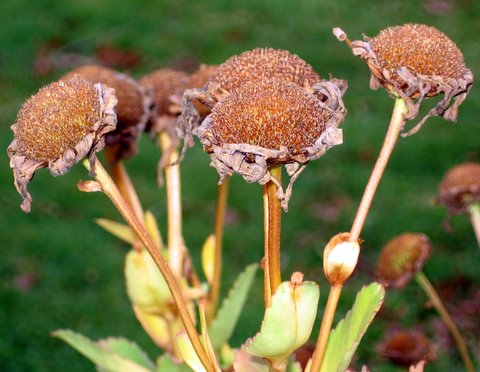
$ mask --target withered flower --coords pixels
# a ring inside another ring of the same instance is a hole
[[[346,40],[355,55],[360,56],[367,64],[371,72],[370,88],[377,89],[383,86],[391,95],[404,99],[409,109],[405,119],[412,120],[418,115],[419,107],[424,98],[431,97],[443,94],[442,98],[413,129],[405,135],[416,133],[430,116],[441,116],[450,121],[456,121],[459,106],[464,100],[472,85],[473,79],[472,72],[465,65],[463,54],[452,40],[434,27],[420,24],[405,24],[384,29],[374,38],[364,37],[363,41],[359,40],[351,42],[347,39],[347,35],[339,28],[334,28],[334,33],[340,41]]]
[[[101,84],[93,84],[77,76],[68,80],[52,83],[41,89],[24,103],[17,116],[16,122],[11,127],[14,133],[14,139],[7,150],[10,160],[10,166],[13,170],[15,186],[24,199],[21,206],[23,211],[30,212],[31,196],[27,190],[27,186],[37,169],[48,167],[54,176],[66,173],[70,167],[86,156],[93,160],[96,152],[104,147],[104,135],[116,128],[116,114],[114,110],[117,100],[114,89]]]
[[[185,91],[182,102],[182,113],[178,121],[178,127],[179,137],[185,140],[185,145],[193,146],[193,139],[192,134],[210,112],[223,95],[239,87],[246,82],[254,80],[273,79],[277,78],[306,87],[311,86],[320,81],[320,77],[309,64],[296,55],[284,50],[278,50],[270,48],[257,48],[232,57],[216,68],[206,85],[200,88]]]
[[[429,340],[421,330],[396,330],[391,332],[389,334],[379,347],[379,352],[383,357],[388,359],[398,366],[407,367],[414,365],[421,361],[429,362],[435,357]]]
[[[137,151],[137,147],[140,134],[144,131],[145,126],[149,116],[150,108],[152,99],[146,90],[132,78],[126,74],[118,72],[112,69],[98,65],[85,65],[71,71],[59,80],[67,80],[76,74],[80,75],[84,79],[93,83],[101,83],[114,89],[118,100],[118,104],[116,108],[118,121],[116,129],[108,134],[105,138],[106,144],[111,154],[111,160],[116,161],[133,156]]]
[[[292,178],[284,194],[282,187],[278,184],[278,196],[282,201],[282,206],[286,208],[293,183],[308,162],[321,156],[331,147],[342,142],[342,131],[338,127],[345,117],[346,112],[342,99],[342,92],[334,82],[322,81],[310,87],[303,87],[295,83],[279,79],[250,80],[222,96],[197,131],[205,150],[211,155],[212,163],[220,175],[220,184],[225,176],[238,172],[247,182],[258,182],[263,185],[269,181],[278,182],[269,172],[269,167],[279,164],[285,164],[287,172]]]
[[[209,65],[203,64],[199,66],[199,68],[190,75],[190,88],[199,88],[203,87],[207,84],[218,67],[217,65]]]
[[[390,240],[382,249],[377,265],[377,273],[379,282],[386,286],[396,288],[403,288],[416,273],[421,270],[425,262],[429,256],[432,250],[432,246],[430,240],[426,235],[418,233],[404,233]]]
[[[448,208],[450,213],[453,214],[465,213],[470,205],[474,203],[480,202],[480,164],[476,163],[462,163],[450,169],[446,174],[440,184],[437,199],[438,202]]]

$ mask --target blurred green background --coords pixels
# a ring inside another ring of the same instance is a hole
[[[329,289],[322,272],[322,252],[325,244],[334,233],[348,230],[387,127],[393,102],[384,91],[369,91],[369,73],[364,64],[332,36],[331,27],[340,26],[355,40],[363,34],[373,36],[385,27],[410,22],[430,24],[447,33],[463,51],[467,65],[477,77],[480,69],[480,4],[474,0],[372,1],[254,0],[208,1],[94,0],[1,0],[0,5],[0,148],[1,246],[0,271],[0,370],[5,371],[94,371],[93,365],[60,341],[49,336],[50,331],[68,327],[96,339],[111,335],[125,336],[139,343],[154,358],[159,352],[143,332],[132,313],[124,288],[122,261],[128,248],[93,223],[95,217],[121,218],[103,195],[79,193],[75,182],[89,177],[80,165],[66,175],[55,179],[45,170],[38,172],[30,188],[33,198],[32,212],[26,216],[19,208],[20,198],[13,186],[5,149],[13,138],[10,128],[23,101],[45,84],[52,81],[80,62],[102,61],[137,78],[161,66],[192,70],[200,63],[217,64],[242,51],[262,46],[286,49],[301,56],[324,77],[331,75],[350,81],[345,100],[349,112],[344,123],[344,144],[331,149],[324,157],[311,163],[295,184],[289,212],[283,216],[282,261],[285,279],[294,271],[304,271],[306,279],[318,281],[322,289],[320,315]],[[432,118],[416,136],[400,139],[380,187],[362,236],[364,243],[357,275],[351,280],[342,297],[338,317],[343,316],[353,302],[356,291],[372,277],[379,248],[391,238],[406,231],[423,232],[432,239],[435,249],[424,270],[435,285],[465,281],[478,288],[480,253],[467,217],[454,217],[452,234],[442,228],[446,211],[433,203],[439,181],[449,168],[463,161],[480,161],[480,93],[475,85],[459,113],[458,125]],[[454,348],[445,346],[438,337],[438,318],[414,282],[404,290],[389,292],[383,309],[362,343],[354,365],[368,364],[373,371],[397,370],[378,355],[376,348],[389,326],[422,327],[437,348],[437,358],[426,370],[459,370],[461,363]],[[233,177],[225,238],[224,294],[244,265],[261,259],[263,248],[261,187]],[[185,240],[198,264],[200,246],[211,230],[218,176],[199,146],[188,152],[182,166]],[[153,211],[165,232],[165,192],[154,184],[159,150],[146,138],[142,139],[140,153],[126,164],[146,208]],[[263,284],[259,276],[232,343],[236,346],[257,331],[261,317]]]

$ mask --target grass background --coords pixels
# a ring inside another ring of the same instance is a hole
[[[322,248],[333,234],[348,230],[385,132],[394,102],[382,91],[373,92],[368,89],[369,74],[365,65],[331,35],[331,28],[339,25],[355,40],[363,34],[374,36],[384,27],[409,22],[428,23],[447,33],[463,50],[467,64],[478,77],[480,65],[480,5],[473,0],[419,1],[392,0],[387,2],[350,0],[340,1],[286,0],[178,1],[48,0],[3,0],[0,4],[0,147],[6,149],[12,138],[10,127],[22,102],[42,86],[64,74],[69,57],[93,56],[99,46],[109,44],[118,49],[135,50],[141,57],[141,63],[125,70],[137,78],[157,68],[169,66],[192,68],[197,63],[219,64],[232,55],[259,46],[287,49],[309,62],[323,76],[333,75],[350,81],[345,100],[349,113],[343,125],[344,144],[330,150],[326,156],[310,164],[295,185],[289,212],[283,216],[282,261],[285,278],[298,269],[321,285],[321,309],[325,304],[328,288],[322,273]],[[137,324],[125,293],[122,272],[123,258],[128,248],[92,223],[95,217],[120,218],[103,195],[78,193],[75,182],[88,176],[80,165],[66,175],[54,179],[45,171],[39,171],[30,187],[33,199],[32,213],[24,215],[19,208],[20,200],[14,189],[5,150],[0,153],[0,243],[0,370],[8,371],[94,370],[89,362],[48,333],[59,328],[71,328],[95,339],[117,334],[135,340],[153,357],[159,352]],[[446,211],[432,203],[440,179],[449,168],[463,161],[480,161],[479,131],[480,95],[476,85],[460,110],[458,125],[432,118],[418,135],[399,140],[362,235],[364,241],[360,268],[341,298],[339,317],[351,306],[356,290],[368,281],[381,245],[394,236],[407,231],[423,232],[432,239],[435,249],[424,271],[434,283],[452,280],[461,275],[480,283],[480,254],[467,218],[459,217],[453,220],[454,233],[447,233],[441,225]],[[237,176],[233,178],[229,208],[230,224],[226,227],[224,292],[245,265],[261,259],[263,239],[261,189],[257,184],[247,184]],[[188,153],[182,167],[184,202],[184,236],[197,263],[201,244],[211,230],[217,177],[207,157],[198,146]],[[388,292],[383,316],[374,322],[359,350],[357,364],[367,363],[374,371],[396,370],[376,354],[376,346],[391,322],[407,328],[420,322],[433,342],[437,342],[431,325],[437,314],[425,306],[425,297],[413,282],[402,292]],[[147,138],[143,138],[138,156],[126,163],[146,208],[152,210],[165,227],[165,194],[155,186],[155,168],[160,152]],[[262,305],[260,276],[233,340],[235,346],[258,330]],[[426,370],[458,370],[460,362],[454,349],[438,349],[438,358]],[[51,71],[42,75],[35,66],[45,49],[59,64]]]

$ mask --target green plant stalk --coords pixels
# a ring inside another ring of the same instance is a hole
[[[264,278],[266,307],[270,306],[271,301],[271,297],[275,292],[276,288],[282,283],[281,276],[280,244],[281,234],[281,212],[282,210],[281,203],[277,196],[278,187],[272,180],[263,186],[264,214],[265,246],[264,249]],[[276,165],[269,168],[271,176],[281,183],[281,165]]]
[[[405,123],[404,115],[406,114],[407,108],[403,99],[396,98],[389,126],[379,155],[377,159],[367,184],[350,231],[349,241],[354,242],[358,241],[366,220],[375,194],[401,131]],[[333,319],[343,286],[339,284],[331,287],[329,296],[323,317],[315,350],[312,359],[312,365],[311,372],[316,372],[320,370],[331,329]]]
[[[214,230],[215,242],[215,246],[213,276],[209,297],[207,312],[207,323],[210,324],[214,317],[216,312],[220,290],[222,266],[223,236],[225,218],[225,214],[227,206],[228,193],[230,180],[230,176],[226,176],[223,180],[222,184],[218,186],[217,201],[215,212]]]
[[[138,236],[151,256],[160,270],[170,290],[186,332],[199,358],[207,371],[214,372],[215,368],[212,363],[201,341],[182,295],[180,288],[173,274],[164,258],[162,256],[144,227],[133,212],[130,206],[123,197],[115,184],[103,167],[96,158],[93,164],[93,169],[95,173],[95,179],[100,185],[103,191],[109,198],[128,224]],[[82,164],[90,171],[90,164],[88,160],[84,160]]]
[[[186,253],[182,232],[182,216],[181,193],[180,170],[178,152],[172,146],[172,141],[168,133],[162,131],[159,135],[159,141],[163,152],[169,151],[168,164],[165,168],[165,178],[167,202],[168,226],[168,240],[167,244],[168,250],[169,264],[175,276],[179,278],[182,276],[185,257]]]
[[[478,202],[470,205],[468,208],[469,213],[471,221],[479,247],[480,247],[480,202]]]
[[[417,282],[423,290],[437,311],[449,330],[456,344],[458,350],[461,356],[467,371],[470,372],[474,372],[474,367],[464,340],[461,335],[457,327],[431,283],[422,271],[420,271],[414,276]]]

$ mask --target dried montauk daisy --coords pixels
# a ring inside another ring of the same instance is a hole
[[[421,330],[396,330],[390,332],[379,347],[379,352],[383,357],[388,359],[398,366],[407,367],[414,365],[421,361],[428,362],[434,358],[434,354],[429,340]]]
[[[83,158],[88,156],[92,162],[96,152],[104,148],[104,138],[105,134],[114,130],[116,125],[116,114],[114,110],[117,100],[114,89],[101,84],[93,84],[77,76],[68,80],[52,83],[43,88],[24,103],[17,116],[16,122],[11,127],[14,133],[14,139],[7,150],[14,175],[15,186],[24,199],[21,207],[26,212],[30,212],[31,196],[27,190],[27,186],[37,169],[48,167],[54,176],[66,173],[70,167]]]
[[[193,135],[195,130],[210,112],[223,95],[239,87],[246,82],[254,80],[273,79],[277,78],[306,87],[311,86],[320,81],[320,77],[311,66],[299,57],[285,50],[278,50],[270,48],[257,48],[230,58],[222,64],[217,67],[204,87],[185,91],[182,102],[182,114],[179,118],[178,123],[179,137],[185,140],[185,145],[193,146]]]
[[[404,233],[390,240],[382,249],[377,265],[377,273],[379,282],[386,286],[396,288],[403,288],[416,273],[421,270],[431,251],[432,247],[430,240],[426,235],[418,233]]]
[[[140,134],[144,131],[145,126],[149,116],[151,101],[151,97],[143,87],[128,75],[99,65],[85,65],[71,71],[59,80],[67,80],[76,74],[93,83],[102,83],[114,89],[118,98],[118,104],[116,108],[118,121],[116,129],[105,137],[106,145],[111,151],[113,160],[116,161],[133,156],[137,151],[137,147]]]
[[[473,79],[472,72],[465,65],[463,54],[452,40],[434,27],[420,24],[405,24],[405,25],[390,27],[381,31],[376,37],[351,42],[347,39],[347,35],[339,28],[334,28],[334,33],[339,40],[348,42],[354,54],[361,57],[367,64],[371,72],[370,88],[377,89],[382,86],[394,96],[404,99],[408,107],[407,120],[412,120],[418,115],[419,107],[424,98],[431,97],[443,94],[443,98],[427,114],[407,135],[417,132],[430,116],[441,116],[450,121],[456,121],[459,106],[464,100],[472,85]]]
[[[440,185],[437,200],[438,202],[448,208],[451,214],[465,213],[470,205],[474,203],[480,202],[480,164],[476,163],[464,163],[456,166],[449,170],[444,177]]]
[[[284,194],[278,183],[278,196],[282,201],[282,205],[286,208],[293,183],[308,162],[321,156],[331,147],[342,142],[342,131],[338,127],[345,117],[346,112],[342,99],[342,91],[334,82],[323,81],[306,88],[294,83],[278,79],[264,80],[249,81],[225,94],[214,107],[197,131],[206,152],[211,155],[212,163],[219,173],[221,183],[224,177],[237,171],[247,182],[258,182],[263,185],[269,181],[278,182],[269,172],[269,167],[284,163],[291,180]]]

